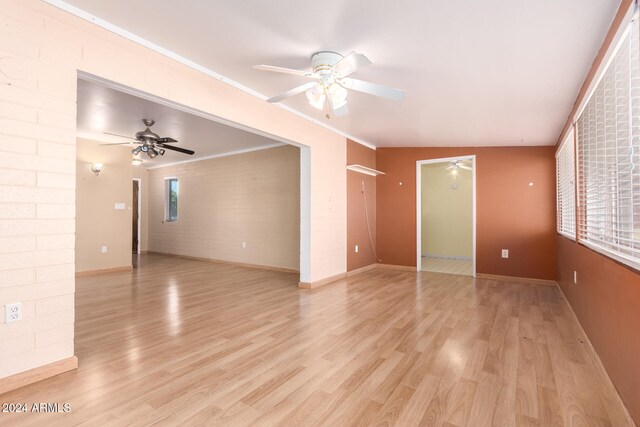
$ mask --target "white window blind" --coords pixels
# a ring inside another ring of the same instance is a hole
[[[579,224],[578,238],[581,243],[636,268],[640,268],[640,89],[639,25],[636,19],[619,45],[616,53],[576,123],[578,151],[579,181]]]
[[[556,172],[557,220],[557,232],[575,240],[576,233],[575,214],[575,178],[574,139],[574,131],[572,129],[564,140],[556,154]]]

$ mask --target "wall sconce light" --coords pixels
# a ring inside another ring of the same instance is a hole
[[[95,174],[95,175],[99,175],[104,166],[104,164],[102,163],[93,163],[91,167],[92,172],[96,173]]]

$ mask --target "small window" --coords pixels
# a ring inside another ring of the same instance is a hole
[[[178,217],[178,178],[165,178],[165,221],[177,221]]]
[[[564,140],[556,154],[556,176],[557,180],[556,184],[557,206],[557,232],[575,240],[576,233],[575,213],[575,174],[574,151],[574,131],[572,129]]]

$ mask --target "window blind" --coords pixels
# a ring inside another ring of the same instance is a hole
[[[575,214],[575,180],[574,133],[573,128],[564,140],[556,154],[556,166],[557,226],[557,232],[575,240],[576,233]]]
[[[579,223],[578,238],[581,243],[636,268],[640,268],[640,90],[639,25],[636,18],[622,40],[613,58],[576,123],[578,151],[579,179]]]

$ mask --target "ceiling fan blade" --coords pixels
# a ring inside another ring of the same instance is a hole
[[[346,56],[333,66],[333,70],[338,74],[343,77],[344,77],[373,63],[367,56],[356,52],[352,52]]]
[[[172,138],[168,137],[163,137],[165,138],[160,138],[156,140],[156,142],[164,144],[167,143],[174,143],[178,142],[178,141]]]
[[[351,78],[344,78],[339,81],[345,88],[352,89],[361,92],[393,100],[403,100],[406,95],[404,90],[397,89],[373,83]]]
[[[116,136],[129,139],[136,139],[129,136],[127,136],[119,134],[107,132],[102,132],[105,134],[109,135]]]
[[[163,149],[167,149],[170,150],[175,151],[186,154],[193,155],[195,152],[191,150],[173,146],[167,145],[159,144],[157,145]]]
[[[304,77],[313,78],[318,77],[314,72],[310,71],[299,70],[280,67],[267,65],[255,65],[254,68],[259,70],[275,72],[295,75]]]
[[[458,164],[458,167],[464,169],[468,170],[472,170],[472,168],[468,166],[462,164]]]
[[[135,142],[131,141],[133,142],[114,143],[108,143],[98,144],[101,146],[108,146],[125,145],[135,145]]]
[[[267,102],[272,103],[279,102],[289,97],[296,95],[305,91],[316,85],[316,82],[309,82],[302,85],[289,90],[281,94],[268,99]]]

